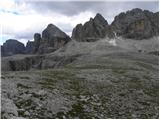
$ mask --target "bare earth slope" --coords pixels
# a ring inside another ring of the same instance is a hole
[[[2,71],[1,83],[2,85],[2,118],[158,118],[159,116],[158,112],[159,106],[158,100],[159,96],[158,89],[158,56],[142,53],[135,52],[131,50],[127,50],[120,47],[109,45],[106,41],[102,40],[95,43],[80,43],[73,41],[64,47],[53,53],[47,54],[43,60],[41,66],[43,70],[17,71]],[[52,66],[51,64],[60,56],[65,58]],[[70,57],[76,56],[71,60],[66,62],[66,58]]]

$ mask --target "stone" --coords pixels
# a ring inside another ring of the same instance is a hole
[[[17,113],[18,109],[12,100],[11,100],[7,98],[2,98],[2,105],[1,114],[2,112],[1,117],[7,119],[14,117],[12,116],[18,116],[18,111]]]

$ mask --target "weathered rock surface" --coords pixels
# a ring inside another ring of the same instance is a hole
[[[67,35],[57,27],[55,25],[51,24],[49,24],[46,29],[42,32],[42,41],[40,43],[39,50],[38,48],[38,53],[47,53],[52,52],[58,49],[63,46],[68,42],[71,40],[69,36]]]
[[[1,52],[2,56],[8,56],[16,54],[24,54],[25,50],[25,48],[24,44],[18,41],[13,39],[10,39],[6,41],[1,48]]]
[[[72,39],[74,39],[78,41],[85,42],[85,41],[89,42],[93,42],[98,40],[102,38],[105,38],[106,36],[111,37],[113,36],[113,34],[108,24],[108,23],[101,14],[98,13],[94,18],[90,18],[90,20],[83,25],[81,24],[79,24],[73,29],[72,34]]]
[[[123,12],[116,16],[114,20],[111,25],[111,26],[113,30],[117,35],[118,36],[122,36],[126,38],[137,39],[143,39],[150,38],[154,36],[158,35],[159,31],[159,12],[155,13],[145,10],[144,11],[138,8],[137,8],[130,10],[125,13]]]

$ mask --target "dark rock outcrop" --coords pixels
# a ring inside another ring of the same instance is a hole
[[[155,13],[145,10],[144,11],[138,8],[137,8],[130,10],[125,13],[123,12],[121,13],[117,16],[115,18],[111,25],[112,29],[116,32],[118,36],[122,36],[126,38],[141,39],[149,38],[154,36],[158,35],[159,31],[159,19],[158,14],[160,13]]]
[[[1,44],[1,56],[4,56],[4,48]]]
[[[2,47],[1,45],[1,55],[4,56],[8,56],[16,54],[24,54],[25,50],[25,48],[24,44],[18,41],[13,39],[10,39],[6,41],[3,45]]]
[[[25,50],[26,54],[30,54],[34,53],[34,50],[35,46],[34,41],[28,41],[26,45],[26,52]]]
[[[85,42],[85,41],[89,42],[93,42],[98,40],[102,38],[105,38],[107,34],[107,36],[112,38],[113,34],[108,24],[108,23],[101,14],[98,13],[94,18],[90,18],[90,20],[83,25],[82,24],[78,24],[73,30],[72,35],[72,39],[74,39],[78,41]],[[106,33],[110,33],[108,34]]]
[[[52,52],[58,49],[63,46],[68,42],[71,40],[69,36],[67,35],[57,27],[55,25],[51,24],[49,24],[46,29],[42,32],[42,41],[41,41],[39,46],[38,53],[42,54],[43,53],[47,53]]]
[[[26,53],[29,54],[33,54],[37,53],[40,45],[41,39],[42,39],[40,34],[39,33],[35,33],[34,36],[34,41],[28,41],[26,47]]]
[[[42,41],[41,34],[37,33],[35,33],[34,36],[34,41],[35,45],[34,52],[35,54],[38,50],[40,45],[41,39]]]
[[[2,63],[3,63],[1,67],[2,71],[21,71],[33,69],[41,69],[42,62],[44,58],[44,56],[42,55],[24,55],[20,56],[16,55],[18,56],[11,56],[2,58]]]

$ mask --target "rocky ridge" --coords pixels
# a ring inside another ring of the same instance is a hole
[[[83,42],[93,42],[106,37],[111,37],[109,38],[113,37],[113,34],[110,27],[109,27],[108,23],[105,19],[101,14],[97,13],[95,17],[94,18],[90,18],[90,20],[83,25],[82,24],[78,24],[73,30],[72,32],[72,36],[71,38],[78,41]]]
[[[37,33],[34,34],[34,41],[28,41],[26,48],[22,47],[20,47],[21,51],[17,50],[18,52],[13,51],[12,53],[8,53],[12,50],[9,48],[5,46],[1,46],[2,57],[3,56],[5,56],[17,54],[42,54],[49,53],[53,52],[62,47],[72,39],[81,42],[93,42],[97,41],[101,39],[109,38],[111,39],[117,37],[121,37],[125,39],[130,39],[139,40],[148,39],[158,35],[159,31],[159,12],[154,13],[146,10],[142,10],[138,8],[137,8],[130,10],[125,13],[123,12],[118,15],[115,17],[113,22],[112,22],[110,26],[107,21],[101,14],[97,13],[95,17],[94,18],[90,18],[90,20],[83,25],[79,24],[73,29],[71,38],[67,35],[61,30],[53,24],[49,24],[46,29],[42,32],[42,37],[41,34]],[[13,42],[12,47],[17,48],[15,44]]]

